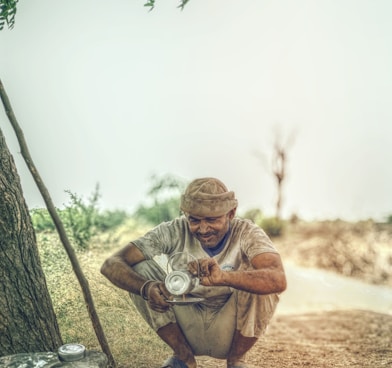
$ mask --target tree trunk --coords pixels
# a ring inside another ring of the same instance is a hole
[[[55,351],[63,343],[41,265],[34,231],[28,209],[24,199],[18,174],[12,157],[7,147],[3,134],[0,128],[0,283],[0,356],[26,352]]]

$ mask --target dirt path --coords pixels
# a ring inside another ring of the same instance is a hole
[[[264,339],[259,341],[249,355],[249,360],[255,367],[270,368],[310,367],[315,368],[348,367],[369,368],[392,367],[392,316],[368,311],[336,311],[295,315],[277,316],[272,323]],[[216,360],[209,358],[202,357],[198,359],[200,368],[222,368],[226,367],[223,361]]]

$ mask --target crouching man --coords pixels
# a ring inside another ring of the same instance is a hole
[[[205,355],[226,360],[228,368],[247,368],[246,354],[263,334],[276,308],[279,299],[278,294],[286,289],[286,279],[280,256],[265,232],[250,221],[235,217],[237,201],[233,192],[228,190],[222,182],[214,178],[199,178],[190,183],[181,198],[182,216],[170,222],[162,223],[138,239],[134,240],[104,262],[101,271],[114,285],[128,291],[136,307],[145,320],[164,342],[171,347],[174,353],[162,366],[168,368],[197,368],[195,356]],[[185,297],[174,298],[165,285],[166,273],[153,258],[158,255],[164,254],[170,257],[184,252],[193,256],[188,265],[188,271],[200,280],[197,284]]]

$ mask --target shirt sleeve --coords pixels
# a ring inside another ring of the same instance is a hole
[[[246,233],[242,240],[242,247],[249,260],[253,259],[257,255],[264,253],[278,253],[277,249],[276,249],[271,240],[265,232],[265,231],[253,223],[249,222],[247,228]]]
[[[149,231],[146,234],[132,242],[143,254],[146,259],[153,259],[155,256],[163,254],[170,254],[180,247],[186,237],[186,227],[183,219],[177,219],[172,221],[162,223]]]
[[[161,242],[159,236],[159,232],[157,228],[154,228],[141,237],[131,242],[142,252],[146,260],[151,259],[155,256],[162,253],[163,252],[159,251],[160,246]]]

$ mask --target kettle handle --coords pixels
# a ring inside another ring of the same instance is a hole
[[[200,274],[200,269],[198,263],[198,261],[196,257],[187,252],[175,252],[177,253],[173,253],[168,259],[167,264],[167,274],[169,274],[173,269],[172,262],[174,261],[174,257],[179,256],[185,256],[187,259],[187,264],[192,261],[194,261],[196,262],[198,266],[197,269],[198,273],[197,275],[199,278]]]

